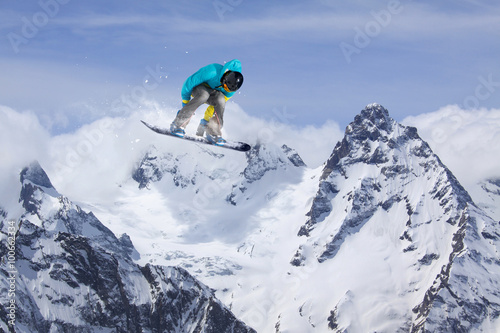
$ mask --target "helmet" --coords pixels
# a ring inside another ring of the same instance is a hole
[[[221,81],[221,83],[224,88],[225,89],[230,92],[232,92],[236,91],[240,88],[243,83],[243,76],[240,72],[232,71],[228,71],[222,76]]]

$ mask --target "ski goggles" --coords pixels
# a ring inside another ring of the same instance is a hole
[[[229,88],[225,82],[222,86],[224,89],[225,90],[228,92],[232,92]]]

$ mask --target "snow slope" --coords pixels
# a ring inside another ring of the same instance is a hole
[[[468,189],[478,206],[491,217],[500,222],[500,179],[496,178],[488,178],[472,186]]]

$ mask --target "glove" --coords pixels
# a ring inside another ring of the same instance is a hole
[[[182,107],[186,106],[189,102],[189,100],[182,100]]]

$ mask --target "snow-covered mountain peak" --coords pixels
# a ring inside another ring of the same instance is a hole
[[[462,291],[464,286],[459,277],[465,264],[458,258],[478,247],[484,248],[485,264],[477,263],[477,270],[499,271],[499,265],[486,263],[498,256],[499,225],[477,211],[469,195],[453,175],[432,151],[428,144],[419,137],[416,128],[400,125],[390,117],[386,109],[379,105],[368,105],[347,127],[344,139],[337,144],[324,168],[305,223],[298,233],[304,240],[290,260],[291,265],[299,269],[320,265],[318,269],[333,272],[341,269],[343,278],[337,282],[334,294],[339,303],[332,305],[328,324],[335,332],[392,331],[412,328],[412,332],[433,331],[446,331],[450,321],[461,322],[457,315],[447,313],[447,322],[437,319],[443,312],[440,302],[456,307],[454,296],[447,295],[443,286],[453,280],[454,286],[449,288]],[[483,313],[469,310],[466,307],[487,307],[492,302],[497,302],[499,295],[494,291],[498,283],[488,286],[486,301],[477,301],[478,294],[463,296],[462,312],[488,325],[492,322]],[[360,300],[367,297],[372,300],[384,298],[393,293],[395,304],[385,303],[383,313],[377,313],[376,306],[364,307],[367,303]],[[376,325],[377,317],[384,317],[389,312],[393,313],[393,325],[386,319],[384,329]],[[367,284],[376,287],[368,297]],[[397,303],[414,304],[403,309]],[[399,283],[407,278],[412,282],[406,285]],[[373,323],[367,326],[359,325],[360,322]],[[360,312],[353,317],[353,308]],[[484,285],[490,284],[485,276]],[[423,276],[432,279],[424,282]]]
[[[443,200],[442,205],[448,204],[452,201],[457,204],[457,209],[464,209],[467,202],[472,202],[471,198],[453,175],[432,151],[428,144],[419,137],[416,128],[403,126],[390,117],[388,111],[379,104],[370,104],[347,126],[345,137],[335,147],[323,170],[320,182],[318,194],[313,202],[308,221],[300,231],[298,235],[307,235],[309,230],[318,222],[325,218],[325,213],[331,212],[331,199],[341,192],[340,187],[345,188],[341,183],[348,183],[351,188],[359,188],[360,192],[352,192],[347,193],[349,201],[354,200],[351,205],[356,212],[360,207],[360,203],[356,203],[356,197],[361,196],[362,204],[368,208],[374,209],[373,205],[374,193],[381,193],[386,196],[387,203],[381,202],[382,207],[392,206],[394,200],[399,201],[411,194],[406,195],[396,194],[400,191],[404,190],[405,184],[416,182],[420,179],[426,183],[430,192],[435,199],[442,199],[446,195],[453,195],[454,200]],[[391,184],[389,191],[383,191],[383,183]],[[402,185],[394,187],[398,183]]]
[[[61,232],[86,237],[91,241],[110,250],[120,252],[123,250],[121,245],[111,231],[107,228],[91,213],[86,213],[77,205],[73,203],[66,197],[58,193],[56,189],[53,187],[49,178],[39,163],[35,161],[21,171],[20,178],[22,185],[19,201],[26,212],[22,217],[40,228],[44,229],[47,236],[53,236]]]
[[[20,180],[22,184],[28,181],[34,184],[34,185],[43,187],[49,189],[54,188],[49,178],[43,169],[37,161],[33,161],[31,164],[23,169],[20,174]]]
[[[347,128],[346,133],[361,139],[369,139],[373,140],[379,138],[379,131],[389,132],[393,130],[393,128],[396,123],[389,115],[389,111],[381,105],[377,104],[369,104],[361,112]]]
[[[378,104],[371,104],[361,111],[355,118],[346,128],[344,137],[342,141],[338,142],[325,166],[321,179],[326,179],[333,170],[341,168],[340,162],[342,159],[344,165],[360,162],[371,164],[379,164],[388,162],[392,149],[410,139],[418,137],[416,129],[411,127],[405,127],[399,124],[393,119],[389,115],[388,111],[382,106]],[[426,143],[421,146],[423,154],[430,154],[430,149]],[[348,155],[349,159],[345,160]]]

